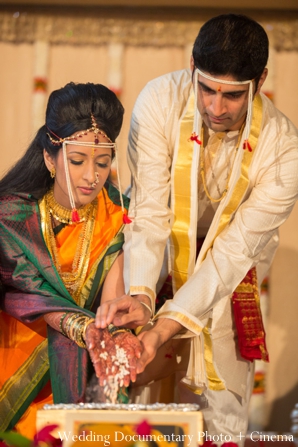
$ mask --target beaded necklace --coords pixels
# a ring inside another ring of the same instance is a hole
[[[204,126],[202,126],[201,131],[200,157],[200,172],[202,180],[203,187],[207,197],[208,197],[210,201],[215,203],[219,202],[224,198],[228,191],[228,187],[230,178],[232,173],[237,151],[238,151],[241,140],[244,127],[244,123],[239,132],[238,138],[235,149],[235,153],[232,165],[230,169],[230,171],[227,177],[226,185],[221,195],[218,199],[213,198],[210,194],[207,187],[205,175],[205,149],[203,139],[204,141]]]
[[[81,291],[87,274],[90,258],[92,242],[98,206],[98,202],[97,197],[93,202],[82,209],[82,228],[78,240],[72,264],[72,272],[63,272],[60,264],[55,236],[53,230],[52,219],[53,217],[59,221],[68,220],[68,216],[64,216],[64,210],[71,212],[57,203],[52,193],[51,189],[44,197],[46,211],[45,216],[45,226],[46,242],[56,268],[66,288],[75,301],[78,303]],[[59,218],[59,220],[52,210],[53,206]]]

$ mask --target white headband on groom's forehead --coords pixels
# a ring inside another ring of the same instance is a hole
[[[253,96],[253,80],[239,81],[233,81],[225,80],[213,77],[203,72],[199,69],[195,67],[194,78],[194,82],[195,104],[195,111],[193,129],[193,140],[196,140],[200,134],[200,129],[202,125],[202,121],[198,116],[197,100],[198,78],[198,73],[205,78],[218,83],[232,85],[240,85],[249,84],[248,105],[245,127],[243,133],[244,142],[243,145],[243,149],[247,149],[251,152],[251,147],[248,141],[251,125],[252,116]]]
[[[253,82],[253,80],[237,81],[232,81],[215,78],[211,76],[206,73],[202,72],[199,68],[196,67],[195,69],[199,74],[208,79],[215,82],[226,84],[235,85],[239,85],[251,83]]]

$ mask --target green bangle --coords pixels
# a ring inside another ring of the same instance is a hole
[[[61,333],[65,336],[66,336],[68,335],[64,332],[63,327],[63,323],[66,317],[70,312],[65,312],[61,317],[59,323],[59,328]]]

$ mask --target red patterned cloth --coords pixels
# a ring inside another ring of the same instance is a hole
[[[260,306],[260,301],[257,280],[256,269],[252,268],[238,286],[232,295],[233,310],[238,338],[239,351],[242,357],[247,360],[252,361],[256,359],[261,359],[268,362],[269,358],[265,341],[265,330],[263,324]],[[173,298],[172,281],[172,276],[169,274],[156,298],[156,310],[158,311],[167,300]],[[197,255],[203,243],[204,238],[197,239]]]

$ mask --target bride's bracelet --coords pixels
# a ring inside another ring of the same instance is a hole
[[[125,332],[132,333],[131,329],[122,327],[114,326],[113,324],[109,324],[107,328],[111,336],[113,336],[118,333]]]
[[[94,318],[90,318],[85,324],[83,328],[82,335],[83,340],[86,340],[86,332],[87,328],[90,324],[95,322],[95,319]]]
[[[86,330],[89,325],[95,321],[94,319],[81,313],[73,313],[66,321],[63,328],[63,324],[65,317],[64,315],[62,316],[63,320],[61,324],[61,328],[63,329],[63,333],[71,340],[75,342],[78,346],[82,348],[86,348],[85,338]]]

